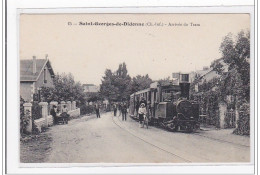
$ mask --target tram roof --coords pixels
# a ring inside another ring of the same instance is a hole
[[[135,95],[137,95],[147,92],[151,91],[150,90],[150,88],[146,88],[148,89],[141,90],[137,92],[135,92]]]

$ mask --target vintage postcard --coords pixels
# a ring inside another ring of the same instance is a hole
[[[253,117],[250,113],[252,96],[252,92],[250,72],[253,61],[251,50],[251,17],[249,13],[202,13],[198,14],[178,13],[116,13],[56,13],[20,13],[19,18],[20,130],[20,163],[64,163],[147,164],[159,165],[164,164],[181,164],[190,165],[198,163],[205,165],[209,163],[220,164],[247,164],[252,163],[252,123]]]

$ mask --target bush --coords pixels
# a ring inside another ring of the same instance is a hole
[[[240,107],[239,112],[239,118],[237,122],[237,126],[238,125],[236,129],[235,129],[233,133],[239,135],[250,135],[250,105],[247,103],[245,103]]]
[[[24,127],[23,123],[24,113],[24,106],[23,105],[25,101],[24,100],[21,96],[20,98],[20,134],[24,133],[23,132]]]
[[[88,106],[84,104],[80,106],[79,105],[81,115],[89,114],[93,112],[94,112],[94,108],[92,106]]]
[[[28,110],[24,111],[24,107],[23,105],[25,102],[23,98],[21,96],[20,98],[20,133],[21,135],[25,134],[29,134],[26,129],[30,123],[30,120],[32,120],[30,113],[30,111]]]
[[[28,134],[26,130],[26,129],[29,124],[31,119],[30,112],[29,110],[26,110],[25,115],[22,115],[21,119],[20,117],[20,134]]]
[[[33,102],[32,107],[32,116],[33,120],[36,120],[41,118],[42,116],[42,107],[37,103],[39,102]]]

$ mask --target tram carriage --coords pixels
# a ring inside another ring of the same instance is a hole
[[[189,100],[189,90],[190,84],[188,81],[188,74],[182,74],[179,84],[177,85],[170,84],[162,86],[157,82],[152,83],[149,88],[133,93],[130,97],[130,101],[129,112],[130,116],[134,118],[138,118],[138,100],[139,102],[142,96],[149,104],[151,108],[146,110],[149,111],[149,120],[151,124],[157,124],[163,127],[172,131],[184,130],[190,132],[195,130],[199,128],[199,104]]]

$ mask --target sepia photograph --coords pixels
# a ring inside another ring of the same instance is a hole
[[[252,154],[253,147],[252,143],[254,126],[250,124],[254,116],[250,114],[252,107],[250,93],[254,90],[250,86],[250,68],[255,58],[250,58],[251,22],[249,13],[147,13],[77,13],[19,13],[19,70],[20,116],[19,159],[21,164],[38,163],[90,163],[163,164],[176,164],[183,163],[187,165],[198,163],[205,165],[209,163],[220,164],[227,163],[252,163],[253,159]]]

